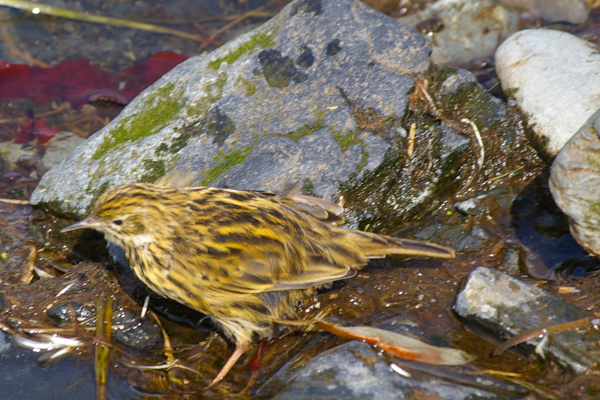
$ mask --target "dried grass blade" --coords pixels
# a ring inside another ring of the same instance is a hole
[[[106,389],[109,361],[109,348],[100,343],[110,341],[111,335],[113,309],[112,308],[112,299],[110,296],[105,300],[103,296],[98,297],[97,306],[96,337],[100,339],[95,348],[95,366],[96,388],[96,400],[106,400]]]
[[[220,46],[222,42],[212,39],[208,39],[194,34],[156,25],[138,22],[115,18],[85,14],[76,11],[34,2],[18,0],[0,0],[0,5],[29,11],[35,14],[41,14],[82,21],[148,31],[156,33],[170,34],[199,42],[216,46]]]

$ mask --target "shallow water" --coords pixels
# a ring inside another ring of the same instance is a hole
[[[457,213],[449,201],[435,215],[425,219],[404,233],[413,234],[436,221],[443,226],[461,227],[462,233],[452,233],[457,237],[481,228],[480,246],[476,250],[463,252],[452,261],[418,260],[376,262],[360,272],[356,278],[335,285],[304,305],[307,316],[327,308],[330,317],[353,325],[372,324],[406,332],[438,345],[455,346],[479,357],[474,364],[483,369],[519,373],[519,380],[543,387],[549,393],[560,397],[569,395],[583,396],[583,391],[593,386],[586,377],[565,377],[563,372],[552,365],[545,370],[516,353],[508,352],[499,357],[490,356],[497,343],[495,338],[483,339],[458,320],[450,308],[462,281],[477,265],[507,270],[510,248],[516,249],[524,279],[541,287],[583,309],[592,309],[600,300],[597,279],[588,279],[598,267],[597,260],[587,256],[567,232],[561,213],[556,210],[543,183],[548,177],[543,165],[534,163],[532,168],[498,181],[484,191],[463,194],[464,199],[483,193],[491,193],[484,202],[487,212],[469,218]],[[23,16],[16,11],[7,11],[15,20],[4,24],[0,40],[23,39],[20,44],[36,60],[51,66],[68,59],[90,59],[93,63],[113,72],[132,65],[158,50],[170,50],[189,55],[212,49],[195,42],[154,34],[44,17]],[[6,334],[0,332],[0,388],[4,398],[71,399],[91,398],[96,391],[91,346],[46,367],[38,367],[39,352],[17,347]],[[86,138],[116,116],[123,106],[104,92],[103,102],[90,104],[92,108],[68,106],[52,115],[65,102],[58,100],[36,103],[29,100],[14,99],[0,103],[1,117],[11,120],[0,125],[0,141],[8,141],[16,137],[28,119],[39,122],[43,115],[50,113],[44,126],[33,126],[39,130],[69,129]],[[218,335],[202,356],[204,376],[199,379],[180,371],[169,374],[172,381],[181,382],[181,386],[169,387],[164,372],[143,373],[120,365],[109,372],[108,399],[125,399],[160,393],[162,397],[192,397],[219,368],[233,349]],[[256,8],[261,2],[228,2],[221,8],[222,2],[203,2],[201,10],[196,1],[182,0],[157,5],[153,2],[124,3],[116,1],[104,2],[98,12],[120,17],[136,15],[149,21],[170,18],[185,22],[244,12],[243,7]],[[324,334],[290,334],[266,348],[256,381],[240,398],[250,397],[280,367],[291,359],[299,366],[306,364],[311,358],[342,341]],[[27,199],[45,168],[40,163],[42,147],[39,139],[33,139],[25,144],[31,156],[13,164],[4,162],[0,174],[0,191],[3,197]],[[210,333],[195,328],[210,328],[201,316],[154,297],[151,303],[160,315],[175,348],[197,344],[210,339]],[[28,206],[0,204],[4,252],[22,246],[27,242]],[[220,398],[244,389],[252,374],[247,367],[256,350],[251,349],[234,368],[222,386],[204,393],[205,397]],[[110,272],[116,274],[124,291],[141,305],[147,293],[124,268],[116,267]],[[21,285],[18,281],[20,263],[16,256],[9,274],[9,260],[4,263],[2,290],[5,296]],[[61,249],[48,245],[50,266],[61,257],[65,262],[89,258],[84,249],[73,254],[62,254]],[[258,24],[262,19],[249,19],[218,38],[223,41]],[[208,21],[193,28],[206,36],[228,21]],[[160,351],[133,355],[147,361],[162,362]],[[12,63],[24,62],[15,52],[0,52],[0,57]],[[132,353],[112,356],[113,365],[129,360]],[[268,10],[274,13],[285,2],[274,2]],[[94,9],[96,2],[81,2],[84,8]],[[492,88],[494,80],[485,74],[482,79]],[[573,286],[577,291],[559,292],[563,286]],[[173,24],[183,29],[192,29],[187,24]],[[27,110],[33,110],[33,117],[27,115]],[[540,398],[551,397],[537,393]]]

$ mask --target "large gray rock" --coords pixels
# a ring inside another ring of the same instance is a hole
[[[335,201],[343,197],[349,209],[348,218],[350,226],[391,231],[406,219],[418,218],[473,179],[486,178],[471,153],[476,148],[471,121],[479,126],[489,159],[513,157],[520,138],[503,102],[490,96],[467,70],[442,70],[429,64],[430,42],[409,28],[355,0],[296,0],[269,22],[208,55],[197,56],[181,64],[136,98],[115,120],[76,149],[68,158],[44,175],[30,202],[55,214],[77,219],[87,214],[96,198],[110,186],[134,181],[151,182],[175,169],[195,172],[193,184],[279,192],[299,183],[304,193]],[[34,232],[57,232],[55,228],[39,225]],[[486,166],[485,173],[502,173]],[[36,212],[34,221],[45,220]],[[407,132],[415,125],[414,137]]]
[[[429,69],[430,43],[411,29],[357,1],[323,1],[307,0],[291,3],[277,16],[259,28],[242,36],[210,54],[192,58],[177,67],[140,95],[109,125],[94,135],[60,164],[45,175],[30,200],[34,204],[52,206],[55,212],[81,216],[86,214],[94,200],[107,188],[116,184],[137,181],[152,181],[171,170],[183,168],[194,171],[198,176],[196,184],[233,186],[246,189],[280,190],[290,182],[302,181],[318,196],[335,200],[339,182],[366,169],[372,170],[383,162],[385,153],[399,142],[405,131],[399,123],[407,107],[407,93],[413,88],[414,76]],[[361,128],[357,112],[381,121],[374,129]],[[345,101],[338,87],[346,93],[350,101]]]

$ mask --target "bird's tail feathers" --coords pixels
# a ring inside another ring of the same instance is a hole
[[[357,232],[356,245],[362,248],[366,257],[372,259],[399,256],[424,256],[440,258],[455,258],[455,252],[452,248],[428,242],[417,240],[393,237],[366,232]]]
[[[440,258],[455,258],[455,252],[452,248],[428,242],[409,239],[399,239],[393,238],[398,245],[386,248],[384,250],[387,256],[402,255],[426,256]]]

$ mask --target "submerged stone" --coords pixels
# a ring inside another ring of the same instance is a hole
[[[494,269],[479,267],[471,273],[463,289],[457,296],[453,307],[458,315],[479,327],[495,333],[495,337],[503,337],[508,338],[530,329],[541,328],[577,320],[587,317],[584,312],[534,286],[529,285]],[[553,335],[547,344],[541,343],[541,338],[535,337],[519,347],[531,353],[541,354],[545,357],[553,357],[560,365],[582,373],[600,361],[598,354],[598,333],[588,330],[574,330]]]
[[[377,351],[367,344],[353,341],[336,347],[322,353],[296,372],[288,364],[281,369],[292,378],[284,389],[275,394],[274,399],[363,399],[367,398],[397,400],[417,398],[438,398],[458,400],[463,399],[516,399],[525,397],[527,390],[516,385],[508,385],[488,376],[483,383],[478,377],[461,374],[461,368],[457,367],[448,368],[408,362],[389,363],[377,356]],[[270,380],[258,394],[263,395],[270,394],[269,389],[272,384]],[[281,378],[276,374],[271,380],[276,382]]]

